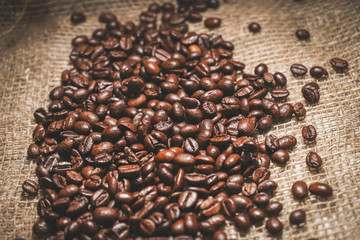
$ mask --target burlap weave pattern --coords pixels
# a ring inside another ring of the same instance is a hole
[[[280,217],[285,227],[281,239],[359,239],[360,227],[360,144],[360,1],[354,0],[309,1],[271,0],[240,1],[233,0],[216,10],[210,10],[203,14],[205,17],[214,15],[222,18],[222,26],[218,29],[210,31],[203,27],[203,23],[192,24],[190,29],[199,32],[216,32],[235,44],[234,58],[247,64],[245,70],[249,72],[260,62],[267,63],[271,72],[281,71],[288,77],[287,89],[291,92],[289,102],[294,103],[300,100],[307,106],[307,118],[302,121],[292,120],[275,126],[271,132],[278,136],[289,134],[296,135],[299,144],[291,153],[291,160],[284,168],[271,164],[272,177],[279,185],[274,197],[285,205]],[[121,22],[136,19],[139,13],[152,1],[111,0],[107,1],[43,0],[1,0],[0,5],[0,195],[0,238],[11,239],[18,237],[31,239],[31,226],[37,218],[36,207],[38,196],[30,198],[23,196],[21,186],[23,179],[36,179],[34,171],[36,164],[26,159],[26,150],[31,141],[32,131],[35,125],[32,114],[34,110],[48,104],[48,92],[59,83],[62,70],[70,68],[68,57],[71,47],[71,39],[76,35],[82,34],[90,36],[93,30],[102,26],[97,20],[99,12],[109,10],[116,14]],[[304,77],[293,77],[288,67],[295,62],[301,63],[308,67],[319,65],[329,70],[329,76],[326,80],[318,81],[321,91],[320,103],[314,105],[307,104],[301,95],[301,86],[313,80],[308,74]],[[292,182],[303,179],[309,184],[314,181],[328,182],[334,189],[334,195],[327,200],[319,199],[312,195],[304,201],[300,202],[293,199],[290,192]],[[241,234],[229,223],[226,228],[229,239],[260,239],[271,238],[263,224],[257,227],[252,226],[248,234]],[[320,154],[324,161],[324,167],[318,172],[310,172],[305,164],[305,157],[309,150],[314,150]],[[307,225],[302,228],[289,227],[288,214],[299,207],[307,212]],[[305,144],[301,136],[301,128],[307,124],[314,124],[319,132],[316,144]],[[349,60],[349,71],[341,74],[337,73],[330,67],[329,60],[335,56]],[[77,26],[70,25],[69,15],[75,10],[82,11],[87,15],[87,21]],[[311,34],[311,40],[303,42],[297,40],[294,33],[297,28],[306,28]],[[262,29],[259,34],[251,34],[246,27],[252,21],[260,22]]]

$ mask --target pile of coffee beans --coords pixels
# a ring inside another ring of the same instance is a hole
[[[102,13],[98,20],[105,24],[105,28],[95,30],[90,38],[86,36],[78,36],[72,40],[73,49],[69,58],[74,68],[62,72],[61,86],[55,87],[50,93],[51,102],[46,110],[42,108],[36,110],[34,114],[37,125],[33,133],[33,142],[28,149],[28,157],[37,160],[36,174],[43,193],[37,207],[40,218],[33,226],[34,233],[41,237],[55,235],[59,239],[117,239],[158,236],[166,238],[171,236],[175,239],[226,239],[226,233],[218,230],[225,225],[225,220],[233,220],[240,231],[247,231],[251,225],[260,223],[266,219],[266,229],[273,234],[280,234],[284,226],[277,218],[283,208],[282,203],[270,199],[279,185],[270,178],[269,162],[284,165],[290,160],[289,152],[298,143],[294,136],[283,136],[267,135],[264,142],[258,142],[257,134],[267,132],[276,124],[293,118],[303,119],[307,112],[300,101],[294,105],[285,102],[289,94],[285,87],[287,80],[282,72],[270,73],[267,65],[263,63],[257,65],[253,74],[245,70],[245,64],[232,59],[234,44],[223,39],[221,35],[189,32],[186,21],[202,21],[201,11],[219,6],[219,0],[203,1],[178,0],[178,7],[171,3],[152,4],[139,16],[140,24],[129,21],[121,24],[112,13]],[[332,195],[332,187],[322,183],[311,183],[309,190],[313,194],[324,197]],[[317,83],[304,86],[303,93],[308,102],[318,102],[319,96]],[[296,182],[292,188],[293,196],[303,200],[308,194],[308,189],[305,182]],[[305,162],[312,168],[319,168],[322,163],[321,157],[315,153],[309,153]],[[36,194],[39,188],[38,183],[27,179],[22,189],[29,194]],[[292,213],[290,220],[293,225],[305,222],[305,211]],[[303,129],[303,136],[308,140],[315,140],[316,128],[308,126]],[[297,64],[291,68],[295,75],[304,75],[308,70],[303,65]],[[211,28],[221,24],[219,19],[209,19],[204,23]],[[346,65],[336,58],[331,63],[339,69]],[[256,33],[261,28],[254,23],[251,30]],[[157,15],[161,13],[161,25],[157,25]]]

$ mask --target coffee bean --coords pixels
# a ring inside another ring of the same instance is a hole
[[[188,210],[192,208],[195,204],[198,198],[198,194],[196,192],[192,191],[184,191],[180,196],[178,202],[179,206],[183,209]]]
[[[294,225],[299,225],[303,224],[306,220],[306,215],[305,211],[301,210],[296,210],[292,212],[291,211],[289,218],[290,223]]]
[[[261,27],[258,23],[254,22],[250,23],[248,27],[249,31],[255,33],[260,32],[261,28]]]
[[[275,217],[272,217],[268,219],[265,226],[268,231],[272,234],[276,235],[281,233],[283,229],[283,225],[282,222]]]
[[[265,74],[264,73],[268,72],[268,68],[266,64],[262,63],[258,64],[255,68],[255,69],[254,73],[259,76],[261,77]]]
[[[296,37],[300,40],[306,40],[310,38],[310,34],[307,30],[303,29],[298,29],[300,30],[296,30]]]
[[[310,168],[317,169],[321,167],[322,165],[322,159],[317,153],[313,152],[309,152],[306,157],[306,163]]]
[[[320,98],[319,87],[318,83],[312,82],[311,83],[305,84],[302,88],[301,90],[304,97],[308,102],[313,104],[318,102]]]
[[[276,83],[280,85],[281,86],[282,86],[286,85],[287,81],[287,79],[284,74],[280,72],[275,72],[273,76],[275,81],[276,81]]]
[[[271,216],[275,216],[279,215],[279,214],[283,208],[283,206],[280,202],[274,201],[275,202],[271,202],[266,206],[265,211],[267,215]]]
[[[293,183],[291,190],[292,193],[295,198],[302,199],[306,197],[307,197],[308,193],[308,189],[306,183],[302,181],[297,181]]]
[[[273,99],[276,100],[282,100],[286,99],[289,95],[290,94],[288,90],[284,89],[275,89],[270,92],[270,93]]]
[[[94,220],[100,224],[100,223],[104,225],[109,225],[116,221],[117,217],[117,213],[116,212],[113,208],[107,207],[99,207],[95,209],[93,213]]]
[[[264,207],[269,204],[270,197],[267,193],[263,192],[259,192],[261,193],[256,194],[253,199],[254,203],[258,206],[260,207]]]
[[[309,185],[309,190],[311,193],[321,197],[327,197],[331,195],[332,195],[333,190],[331,186],[327,184],[318,182],[314,182]]]
[[[213,17],[209,17],[211,18],[207,18],[204,23],[207,28],[211,29],[219,27],[221,23],[221,19],[219,18]]]
[[[306,109],[305,109],[303,104],[299,102],[295,104],[293,109],[294,115],[295,115],[297,119],[301,119],[305,117],[306,113]]]
[[[282,149],[280,149],[278,150],[271,155],[271,159],[276,162],[279,163],[283,164],[289,161],[290,157],[288,153],[284,150]]]
[[[258,208],[254,207],[256,208],[252,208],[248,211],[249,217],[250,218],[252,222],[257,222],[261,221],[265,219],[265,212],[259,208]]]
[[[36,194],[38,192],[39,188],[39,187],[38,183],[32,180],[25,180],[22,185],[22,187],[23,191],[29,194]]]
[[[309,126],[304,126],[302,129],[302,135],[305,140],[309,141],[313,141],[315,140],[317,135],[316,128],[312,125],[307,125]]]
[[[304,76],[306,74],[308,70],[307,69],[304,65],[300,64],[295,64],[291,65],[290,69],[294,76]]]
[[[227,240],[227,236],[225,232],[220,230],[218,231],[216,231],[213,235],[212,239],[217,240]]]
[[[81,23],[86,21],[86,16],[82,13],[80,12],[76,12],[72,14],[71,17],[71,22],[76,25],[77,24]]]
[[[345,70],[348,66],[348,62],[346,60],[339,58],[332,58],[330,61],[330,63],[335,70],[341,72]]]
[[[289,135],[285,136],[284,136],[278,139],[279,147],[286,150],[290,150],[294,148],[295,147],[297,143],[297,139],[293,136]]]
[[[320,78],[324,76],[328,76],[328,74],[327,70],[322,67],[318,66],[315,66],[310,69],[310,75],[315,78]]]
[[[249,228],[251,223],[249,218],[247,214],[243,213],[240,213],[236,215],[234,219],[235,225],[240,231],[247,231]]]

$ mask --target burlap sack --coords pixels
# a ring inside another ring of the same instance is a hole
[[[360,134],[360,49],[360,0],[303,1],[297,2],[289,0],[238,1],[234,0],[215,11],[211,10],[204,14],[204,18],[215,15],[222,18],[222,27],[212,31],[223,35],[224,39],[232,41],[236,47],[234,58],[247,64],[246,70],[251,71],[260,62],[267,63],[271,72],[280,71],[285,73],[288,79],[287,87],[291,93],[289,102],[303,101],[308,110],[306,120],[300,121],[292,120],[274,127],[271,132],[277,135],[294,134],[298,140],[298,145],[291,153],[291,161],[284,167],[272,165],[272,178],[278,181],[279,186],[274,197],[285,205],[280,217],[285,227],[281,239],[360,239]],[[36,164],[26,159],[26,150],[31,141],[31,135],[35,124],[32,113],[36,109],[47,105],[49,91],[60,82],[60,73],[70,67],[68,57],[71,47],[71,39],[78,34],[91,35],[92,30],[102,26],[97,20],[99,13],[106,10],[115,13],[121,22],[137,19],[138,14],[152,1],[111,0],[107,1],[93,0],[86,1],[64,0],[2,0],[0,4],[0,189],[0,238],[11,239],[18,237],[28,239],[32,238],[31,227],[37,218],[36,207],[38,197],[28,198],[22,194],[21,183],[26,179],[36,179],[34,171]],[[289,71],[290,64],[300,62],[309,68],[314,65],[320,65],[329,70],[329,76],[326,80],[318,81],[321,91],[321,98],[318,104],[311,106],[304,101],[300,91],[301,86],[313,80],[309,75],[294,78]],[[302,202],[293,199],[290,192],[291,183],[297,180],[305,180],[308,184],[314,181],[328,182],[334,189],[334,195],[327,200],[319,199],[312,195]],[[248,234],[241,234],[229,223],[226,230],[230,239],[263,239],[272,237],[265,230],[264,224],[258,227],[252,226]],[[310,172],[305,164],[305,156],[311,150],[318,152],[324,160],[324,167],[318,172]],[[289,226],[288,217],[290,212],[300,208],[307,212],[307,225],[301,229]],[[314,124],[319,132],[316,144],[305,144],[301,136],[301,128],[307,124]],[[350,68],[346,73],[338,74],[331,68],[329,61],[334,55],[348,60]],[[69,19],[71,12],[77,10],[86,13],[88,21],[77,26],[71,25]],[[299,28],[306,28],[311,34],[310,41],[298,41],[293,33]],[[263,28],[259,34],[251,34],[246,27],[253,21],[259,22]],[[209,32],[201,23],[191,25],[191,30],[202,32]]]

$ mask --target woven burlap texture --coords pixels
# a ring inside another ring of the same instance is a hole
[[[210,10],[203,14],[205,18],[209,16],[217,16],[223,19],[220,28],[210,31],[203,27],[203,23],[192,24],[190,29],[199,32],[218,33],[235,44],[234,59],[246,63],[246,70],[250,73],[259,62],[267,63],[271,72],[279,71],[285,73],[288,79],[287,88],[291,94],[288,100],[291,104],[300,101],[307,106],[307,119],[300,121],[292,120],[275,126],[271,132],[278,136],[289,134],[295,135],[298,140],[297,147],[290,153],[291,159],[285,167],[271,165],[273,179],[277,181],[279,186],[275,193],[275,199],[280,201],[285,205],[280,217],[284,224],[284,231],[280,239],[359,239],[360,233],[360,124],[360,49],[360,1],[354,0],[309,1],[271,0],[239,1],[233,0],[216,10]],[[31,226],[37,220],[36,206],[39,196],[31,198],[23,195],[21,185],[24,179],[36,179],[35,172],[36,163],[26,159],[26,150],[31,141],[32,131],[35,125],[33,117],[34,109],[48,105],[48,94],[53,87],[59,85],[61,72],[70,68],[68,57],[71,47],[71,39],[76,35],[91,35],[93,30],[103,26],[97,21],[99,13],[106,10],[115,13],[121,22],[132,20],[138,21],[138,15],[151,1],[112,0],[108,1],[34,0],[22,0],[10,1],[2,0],[0,7],[0,143],[0,238],[11,239],[18,237],[32,239]],[[301,86],[313,80],[308,74],[303,77],[292,77],[289,68],[292,63],[301,63],[309,68],[315,65],[323,66],[330,72],[327,80],[317,81],[320,86],[321,96],[319,103],[315,105],[308,105],[301,95]],[[334,189],[334,195],[327,199],[320,199],[312,195],[303,201],[294,200],[290,191],[291,185],[296,180],[304,180],[309,184],[314,181],[329,183]],[[229,239],[260,239],[271,238],[264,225],[252,226],[248,234],[238,233],[231,223],[227,223],[226,229]],[[322,169],[317,172],[310,172],[305,163],[305,156],[311,150],[316,151],[322,156],[324,163]],[[307,222],[304,228],[290,227],[288,219],[289,213],[296,209],[304,209],[307,214]],[[301,136],[301,128],[309,123],[317,127],[318,134],[316,143],[306,144]],[[328,61],[335,56],[349,60],[349,70],[344,73],[335,73]],[[72,11],[83,11],[87,16],[87,22],[76,26],[71,25],[69,19]],[[298,41],[295,36],[295,29],[306,28],[311,34],[310,41]],[[253,34],[248,31],[247,26],[252,21],[260,22],[262,29],[260,33]]]

